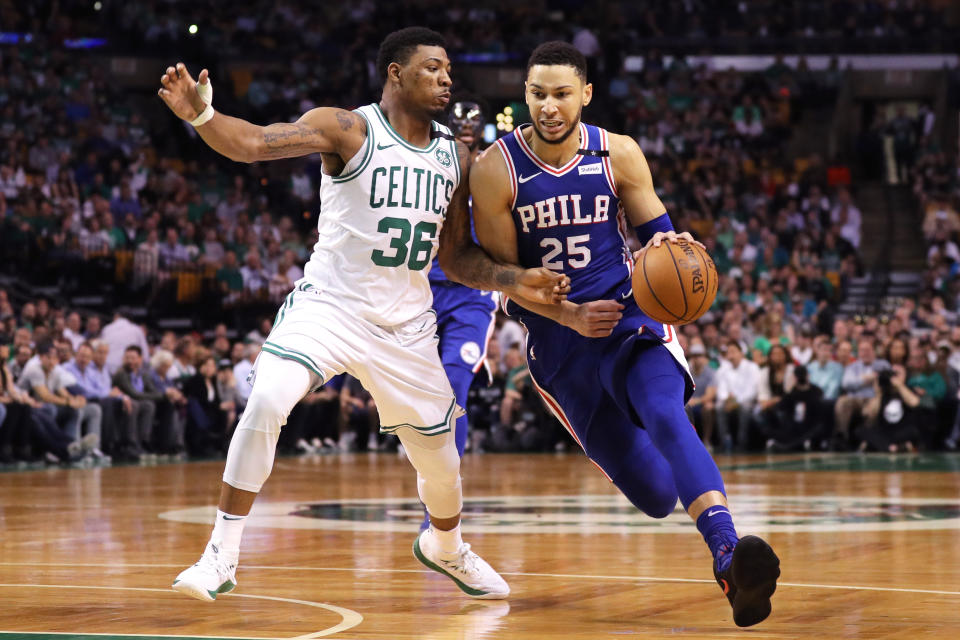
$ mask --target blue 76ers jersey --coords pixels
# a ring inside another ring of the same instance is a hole
[[[567,274],[571,280],[570,300],[578,303],[601,299],[621,299],[631,290],[630,281],[632,262],[624,234],[623,215],[612,174],[605,129],[580,123],[581,151],[561,168],[549,166],[538,158],[523,137],[523,127],[496,142],[511,174],[513,189],[512,213],[517,233],[520,264],[526,268],[543,267]]]

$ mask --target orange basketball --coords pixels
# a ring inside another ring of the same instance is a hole
[[[633,294],[640,309],[654,320],[667,324],[680,325],[693,322],[709,310],[716,296],[718,287],[718,274],[714,263],[705,250],[698,245],[681,240],[675,244],[665,240],[659,247],[651,247],[642,252],[636,263],[632,278]]]

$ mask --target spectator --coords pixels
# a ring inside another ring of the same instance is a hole
[[[736,341],[729,341],[725,353],[726,359],[717,372],[717,427],[724,452],[731,452],[734,448],[734,442],[730,429],[731,419],[737,435],[736,447],[742,451],[748,444],[750,425],[760,386],[760,369],[757,364],[745,359],[741,345]]]
[[[185,385],[186,381],[196,375],[196,369],[193,364],[196,352],[196,344],[190,336],[185,336],[177,342],[173,352],[174,360],[167,372],[167,378],[181,388]]]
[[[238,405],[237,399],[238,395],[236,381],[233,375],[233,365],[229,358],[223,358],[218,361],[217,377],[216,382],[218,395],[221,400],[221,406],[226,413],[226,435],[230,437],[236,424]]]
[[[246,255],[245,264],[240,270],[243,281],[244,294],[249,298],[257,300],[264,299],[267,294],[270,278],[269,273],[262,267],[259,253],[255,251],[251,251]]]
[[[876,358],[873,337],[861,337],[857,343],[858,359],[845,367],[841,385],[842,394],[838,397],[835,407],[835,425],[833,446],[843,448],[848,444],[851,422],[859,415],[866,421],[872,421],[875,416],[869,411],[879,409],[879,404],[869,402],[876,394],[876,386],[877,374],[881,371],[889,369],[890,365],[884,360]]]
[[[156,389],[164,395],[164,399],[157,404],[157,420],[160,427],[161,441],[157,443],[159,452],[179,458],[186,457],[185,431],[186,427],[186,411],[187,399],[174,381],[168,378],[168,373],[174,362],[174,357],[172,353],[164,349],[157,349],[153,355],[150,362],[149,373]]]
[[[66,327],[63,332],[63,337],[69,341],[75,352],[86,339],[82,331],[82,320],[80,314],[74,311],[68,314],[66,320]]]
[[[823,391],[816,386],[810,383],[807,366],[799,365],[794,370],[795,384],[792,389],[785,394],[776,409],[778,416],[776,423],[777,430],[767,432],[767,449],[775,451],[793,451],[801,448],[805,451],[811,451],[815,445],[827,444],[824,439],[830,432],[829,425],[823,419],[825,405],[822,403]]]
[[[340,437],[334,448],[343,451],[358,449],[363,450],[378,450],[379,419],[376,405],[371,395],[362,386],[357,379],[351,376],[345,376],[344,384],[340,392]],[[329,446],[328,437],[321,440],[325,446]],[[331,420],[328,415],[326,419],[332,424],[336,424],[336,420]]]
[[[859,248],[861,235],[862,214],[854,204],[848,190],[843,188],[838,190],[836,203],[831,212],[831,223],[839,227],[839,234],[855,248]]]
[[[917,397],[919,401],[916,406],[911,407],[917,418],[919,440],[915,443],[922,443],[929,448],[943,438],[943,434],[938,432],[939,421],[938,417],[941,406],[947,395],[947,384],[943,377],[934,367],[925,350],[918,349],[911,352],[906,370],[906,384]]]
[[[767,365],[760,369],[760,383],[757,398],[757,413],[759,425],[761,432],[767,434],[767,448],[771,450],[773,442],[770,434],[783,432],[785,425],[779,424],[780,417],[779,410],[783,399],[792,389],[795,383],[794,376],[794,367],[784,346],[779,344],[775,344],[770,347],[768,355]]]
[[[874,394],[871,398],[869,410],[863,412],[868,416],[865,424],[856,434],[860,442],[858,449],[861,453],[871,447],[879,451],[897,452],[901,446],[906,450],[911,452],[915,450],[914,442],[919,434],[915,409],[921,401],[906,384],[906,374],[903,366],[897,365],[895,367],[881,370],[873,377]]]
[[[236,382],[236,387],[238,407],[242,409],[246,404],[252,390],[252,386],[248,379],[261,349],[261,345],[254,343],[249,343],[243,347],[244,358],[233,367],[233,376]]]
[[[29,397],[17,388],[7,363],[10,349],[9,338],[5,335],[0,335],[0,464],[9,464],[20,461],[26,462],[33,459],[30,444],[30,435],[31,427],[30,416],[33,405]]]
[[[104,459],[105,455],[99,449],[102,414],[100,407],[94,404],[88,404],[83,396],[72,394],[66,389],[73,381],[59,364],[54,346],[50,341],[38,344],[36,357],[27,363],[17,383],[22,388],[43,404],[42,410],[53,420],[71,443],[77,443],[81,451],[97,459]],[[81,429],[85,424],[87,433],[81,438]]]
[[[216,383],[217,363],[213,357],[206,357],[201,362],[197,373],[186,381],[183,394],[187,397],[187,419],[186,440],[191,452],[200,455],[222,455],[226,450],[227,442],[227,412],[232,408],[220,397]]]
[[[99,405],[102,413],[101,436],[102,447],[110,453],[120,452],[120,444],[126,441],[135,428],[135,415],[132,401],[110,384],[110,375],[94,362],[94,348],[88,343],[83,343],[79,347],[74,358],[63,365],[64,370],[76,380],[76,391],[90,403]],[[106,343],[97,343],[107,347]]]
[[[504,357],[504,361],[507,371],[505,378],[504,395],[501,405],[500,424],[505,427],[512,425],[515,412],[519,409],[523,399],[522,391],[529,376],[529,370],[521,352],[520,345],[515,342],[507,351]]]
[[[842,382],[844,367],[839,363],[833,360],[833,346],[828,339],[822,339],[816,347],[816,359],[807,366],[810,382],[822,391],[824,400],[832,404],[838,397]]]
[[[694,393],[686,405],[686,411],[691,423],[698,429],[702,440],[709,451],[713,451],[712,438],[716,416],[715,402],[717,394],[716,381],[716,376],[713,369],[709,365],[706,350],[702,342],[698,338],[696,342],[691,342],[687,354],[695,387]]]
[[[143,352],[138,345],[132,344],[125,348],[121,367],[114,373],[112,383],[125,395],[137,402],[138,428],[130,453],[135,454],[142,460],[148,459],[154,452],[154,418],[157,412],[157,404],[165,397],[154,385],[152,378],[143,366]],[[160,439],[166,436],[163,434]]]
[[[128,319],[121,308],[114,312],[112,322],[103,327],[100,337],[109,347],[109,354],[106,364],[111,373],[117,372],[126,358],[126,351],[129,346],[137,346],[140,354],[149,353],[149,347],[143,329]]]

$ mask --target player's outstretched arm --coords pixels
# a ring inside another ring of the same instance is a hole
[[[208,145],[220,154],[239,162],[247,162],[296,157],[317,153],[336,153],[348,160],[361,148],[366,136],[366,123],[362,117],[346,110],[331,108],[313,108],[294,123],[282,123],[260,126],[215,111],[212,117],[201,122],[196,120],[209,107],[198,91],[197,84],[182,62],[173,67],[168,67],[162,77],[158,94],[176,116],[195,124],[197,132]],[[199,84],[206,87],[210,81],[208,72],[205,68],[199,75]]]
[[[499,290],[516,299],[524,299],[546,304],[557,304],[564,300],[569,290],[569,278],[544,268],[524,269],[518,265],[515,233],[507,211],[507,225],[501,220],[482,224],[478,212],[478,195],[474,181],[474,172],[483,162],[471,165],[468,147],[457,141],[463,178],[450,203],[441,233],[439,248],[440,265],[449,279],[473,288],[483,290]],[[469,196],[472,188],[474,195],[474,219],[483,248],[473,242],[470,229]],[[494,243],[493,237],[503,233]]]

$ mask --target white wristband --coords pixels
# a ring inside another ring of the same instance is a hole
[[[194,127],[198,127],[204,124],[214,117],[215,112],[211,104],[207,104],[206,108],[193,120],[189,123]]]

